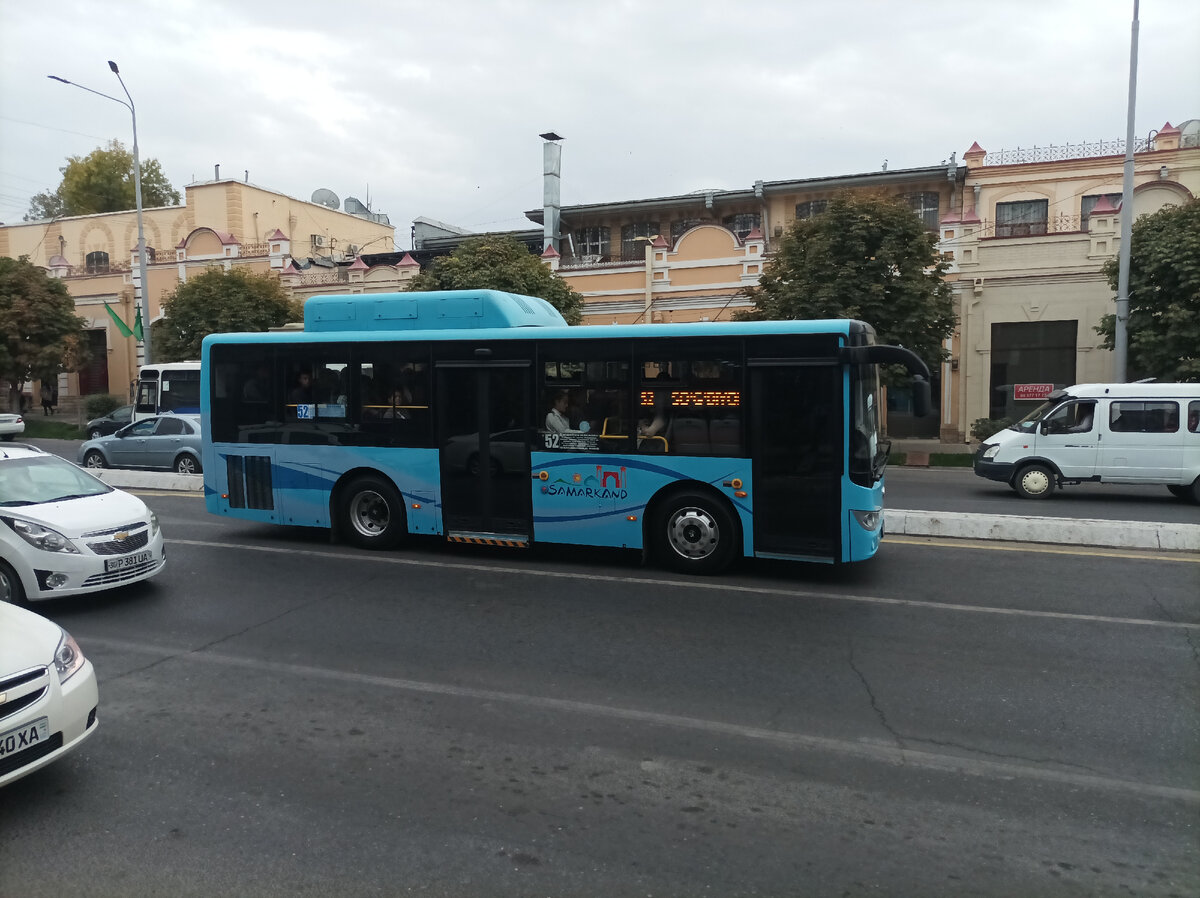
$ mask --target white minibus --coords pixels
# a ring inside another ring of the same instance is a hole
[[[1188,383],[1080,384],[1051,392],[1045,402],[1019,422],[985,439],[974,458],[975,474],[1009,484],[1022,498],[1047,498],[1058,487],[1086,482],[1164,485],[1177,497],[1200,503],[1200,384]]]

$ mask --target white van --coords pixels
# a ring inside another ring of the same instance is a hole
[[[1165,485],[1175,496],[1200,503],[1200,384],[1176,383],[1082,384],[1051,392],[1044,403],[1019,422],[985,440],[974,458],[975,474],[1008,484],[1023,498],[1045,498],[1052,494],[1056,486],[1086,482]]]

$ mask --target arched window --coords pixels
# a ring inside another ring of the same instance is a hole
[[[94,251],[87,254],[85,258],[85,269],[88,274],[100,274],[108,272],[110,266],[108,253],[103,251]]]

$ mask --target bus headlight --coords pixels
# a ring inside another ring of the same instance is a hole
[[[981,457],[986,460],[994,458],[998,453],[1000,448],[999,443],[995,445],[987,445],[985,446]]]
[[[882,522],[882,512],[879,510],[851,510],[855,519],[862,528],[868,531],[872,531],[877,530]]]

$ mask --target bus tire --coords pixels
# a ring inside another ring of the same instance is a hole
[[[672,493],[658,502],[650,524],[651,548],[661,563],[678,572],[696,574],[714,574],[727,567],[732,559],[738,543],[738,526],[734,516],[719,498],[696,491]]]
[[[1034,463],[1022,467],[1017,473],[1013,481],[1013,487],[1019,496],[1026,499],[1045,499],[1052,495],[1056,485],[1056,476],[1054,471],[1046,465],[1041,463]]]
[[[388,549],[399,545],[407,535],[407,523],[402,496],[390,481],[379,475],[365,475],[354,478],[340,490],[339,512],[339,531],[352,545],[368,549]]]

